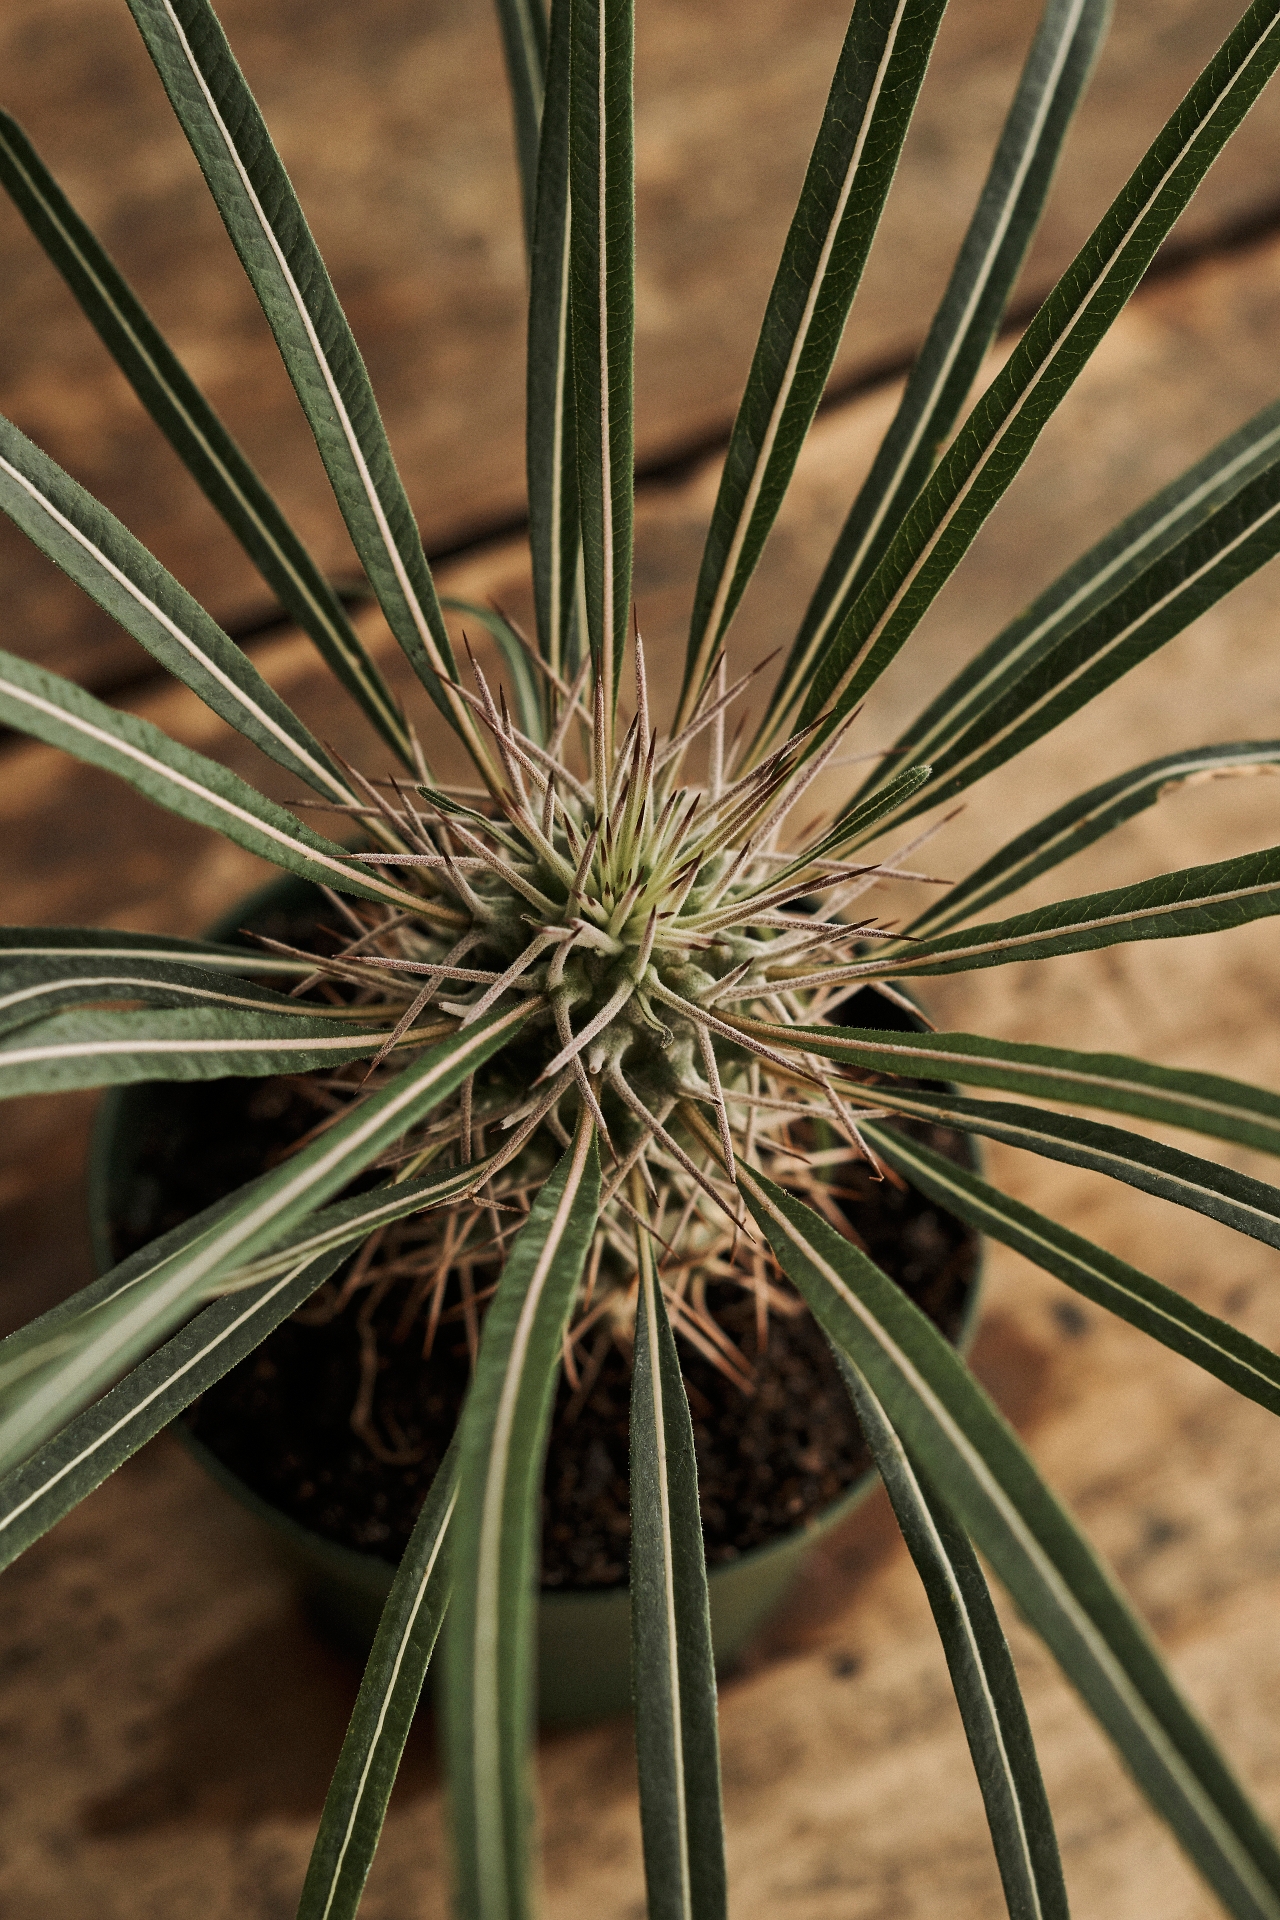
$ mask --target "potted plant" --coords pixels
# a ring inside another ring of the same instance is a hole
[[[914,373],[754,729],[739,727],[724,643],[818,403],[892,177],[944,0],[857,1],[735,426],[699,576],[683,683],[659,702],[631,625],[631,16],[626,0],[503,1],[530,250],[529,496],[536,635],[490,615],[504,685],[457,662],[360,358],[263,123],[206,0],[129,3],[273,329],[371,584],[421,685],[476,769],[465,790],[443,778],[301,544],[12,122],[0,141],[2,177],[161,426],[380,734],[394,774],[338,763],[155,559],[10,425],[0,434],[0,505],[159,659],[304,787],[330,837],[218,765],[9,654],[0,661],[0,714],[349,903],[338,950],[153,939],[88,929],[7,930],[0,1082],[7,1091],[323,1072],[330,1103],[304,1142],[0,1347],[0,1542],[10,1559],[391,1227],[420,1220],[445,1280],[466,1263],[446,1237],[486,1218],[493,1281],[462,1416],[396,1573],[322,1822],[301,1912],[327,1918],[356,1910],[404,1737],[442,1620],[444,1712],[460,1909],[487,1917],[527,1911],[533,1896],[528,1782],[539,1482],[550,1400],[576,1313],[593,1287],[632,1347],[630,1588],[644,1856],[652,1912],[711,1915],[725,1906],[714,1679],[692,1422],[671,1322],[692,1318],[669,1260],[795,1288],[831,1345],[940,1624],[1012,1914],[1066,1913],[1061,1867],[1027,1724],[975,1547],[994,1568],[1229,1912],[1280,1916],[1280,1851],[1089,1544],[946,1340],[833,1216],[830,1187],[858,1162],[910,1185],[1275,1412],[1280,1364],[1272,1353],[903,1130],[921,1120],[1089,1167],[1280,1244],[1280,1190],[1071,1109],[1086,1106],[1275,1151],[1280,1100],[1244,1083],[1056,1047],[838,1019],[847,995],[870,987],[895,1009],[917,978],[1231,926],[1280,907],[1280,851],[1270,850],[993,920],[992,908],[1188,776],[1277,761],[1277,741],[1182,749],[1086,793],[1001,848],[902,927],[882,922],[932,813],[1081,707],[1276,551],[1279,415],[1269,408],[1091,549],[949,684],[812,829],[813,782],[838,770],[859,701],[908,640],[1280,57],[1278,0],[1252,5],[1180,105],[968,416],[955,426],[1005,307],[1106,18],[1097,0],[1049,0],[981,199]]]

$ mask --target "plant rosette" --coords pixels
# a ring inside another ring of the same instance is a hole
[[[0,116],[0,180],[167,440],[375,731],[378,747],[359,769],[328,750],[161,562],[11,423],[0,421],[0,508],[162,665],[289,778],[289,806],[149,723],[12,654],[0,654],[0,721],[119,776],[149,800],[328,892],[337,936],[323,955],[276,937],[245,947],[83,927],[0,931],[0,1094],[144,1083],[301,1077],[325,1105],[295,1147],[0,1344],[0,1562],[11,1560],[300,1309],[321,1313],[345,1263],[405,1260],[429,1323],[471,1261],[475,1362],[457,1433],[426,1492],[383,1609],[302,1892],[301,1920],[354,1916],[437,1635],[457,1905],[466,1920],[523,1920],[537,1906],[533,1755],[541,1474],[558,1380],[578,1368],[585,1317],[629,1351],[629,1584],[640,1812],[649,1912],[719,1920],[727,1907],[717,1702],[692,1405],[676,1337],[739,1370],[704,1284],[710,1275],[768,1319],[798,1295],[829,1343],[940,1629],[1010,1913],[1066,1920],[1067,1892],[1030,1728],[983,1568],[1000,1579],[1221,1904],[1238,1920],[1280,1920],[1280,1848],[1110,1571],[937,1326],[848,1234],[838,1190],[873,1170],[907,1185],[1274,1414],[1280,1412],[1280,1359],[1232,1326],[901,1128],[916,1120],[1091,1170],[1280,1249],[1280,1187],[1142,1132],[1148,1124],[1271,1156],[1280,1151],[1280,1097],[1237,1079],[1044,1043],[840,1022],[855,989],[898,1007],[920,979],[1228,929],[1280,911],[1280,848],[1267,848],[1008,914],[1003,903],[1181,784],[1280,765],[1280,740],[1178,744],[1037,818],[1032,778],[1010,838],[956,882],[938,879],[933,848],[959,798],[1082,709],[1280,551],[1280,403],[1262,410],[1109,533],[952,676],[892,742],[855,732],[864,699],[900,657],[1280,60],[1280,0],[1255,0],[1189,89],[996,372],[969,405],[1040,218],[1063,141],[1108,22],[1107,0],[1046,0],[986,181],[895,415],[780,661],[731,669],[730,634],[826,387],[902,149],[947,0],[856,0],[729,442],[695,588],[683,672],[653,701],[633,609],[635,252],[633,6],[606,0],[500,0],[530,272],[526,427],[532,611],[528,636],[491,607],[460,610],[500,659],[460,663],[359,352],[284,167],[208,0],[128,0],[135,21],[279,347],[360,562],[414,682],[404,706],[276,502],[17,125]]]
[[[196,1205],[188,1180],[174,1199],[165,1189],[165,1170],[197,1158],[202,1144],[222,1143],[200,1199],[217,1199],[238,1184],[243,1160],[256,1175],[267,1157],[255,1131],[236,1126],[199,1085],[185,1088],[139,1086],[109,1090],[100,1105],[90,1158],[89,1207],[94,1254],[102,1272]],[[807,1456],[818,1450],[834,1410],[843,1451],[839,1461],[819,1463],[844,1483],[824,1500],[808,1484],[776,1510],[755,1544],[708,1551],[708,1596],[716,1671],[729,1669],[796,1582],[815,1543],[852,1513],[878,1482],[834,1361],[822,1345],[817,1352],[788,1353],[787,1403],[802,1402],[827,1421],[805,1421],[792,1443]],[[233,1448],[222,1450],[191,1414],[174,1429],[200,1466],[264,1525],[282,1562],[297,1580],[318,1623],[360,1654],[367,1654],[393,1581],[394,1553],[363,1549],[311,1523],[273,1492],[261,1455],[280,1435],[249,1422]],[[626,1540],[603,1542],[608,1561],[590,1584],[543,1584],[539,1599],[537,1658],[539,1717],[546,1725],[579,1722],[628,1710],[632,1696],[630,1607],[626,1581]],[[909,1290],[962,1353],[976,1327],[980,1290],[980,1244],[975,1234],[907,1188],[889,1218],[882,1200],[873,1245],[886,1272],[908,1275]],[[362,1532],[376,1525],[371,1508],[388,1500],[379,1478],[394,1486],[407,1457],[424,1489],[444,1452],[470,1363],[465,1345],[452,1356],[457,1385],[434,1419],[432,1465],[418,1468],[412,1437],[398,1431],[398,1449],[371,1432],[378,1459],[345,1418],[343,1442],[367,1457]],[[306,883],[283,881],[252,897],[209,929],[210,941],[233,941],[242,929],[295,930],[326,904]],[[578,1483],[601,1444],[595,1429],[553,1422],[547,1484],[558,1466]],[[717,1407],[693,1385],[705,1416],[695,1430],[733,1473],[739,1430],[716,1425]],[[856,999],[839,1011],[855,1027],[863,1015],[906,1031],[924,1031],[924,1022],[899,1006],[865,1007]],[[776,1412],[765,1433],[745,1436],[770,1479],[787,1471]],[[302,1485],[312,1487],[329,1450],[309,1447],[314,1427],[290,1439]],[[757,1391],[751,1361],[740,1347],[726,1372],[732,1401]],[[973,1140],[954,1133],[944,1143],[960,1165],[976,1170],[980,1161]],[[625,1511],[625,1453],[614,1464],[611,1519]],[[314,1392],[315,1358],[292,1356],[297,1391]],[[273,1352],[278,1333],[260,1349],[271,1375],[291,1363]],[[840,1204],[850,1230],[858,1234],[860,1205],[846,1196]],[[230,1400],[221,1422],[245,1421],[243,1399]],[[251,1403],[255,1355],[238,1364]],[[371,1429],[376,1425],[376,1386],[362,1412]],[[362,1290],[366,1298],[377,1288],[377,1267],[370,1267]],[[207,1111],[211,1141],[191,1135]],[[235,1372],[212,1395],[235,1387]],[[400,1303],[413,1288],[401,1280]]]

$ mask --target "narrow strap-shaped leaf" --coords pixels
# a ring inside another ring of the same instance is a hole
[[[533,243],[540,128],[546,82],[548,26],[543,0],[495,0],[501,29],[513,114],[516,154],[520,179],[526,243],[532,252]]]
[[[327,797],[350,800],[350,792],[324,750],[243,653],[196,601],[106,508],[79,486],[5,418],[0,415],[0,509],[133,637],[210,707],[279,764]]]
[[[79,1009],[32,1022],[0,1046],[0,1098],[158,1079],[184,1081],[305,1072],[373,1056],[385,1045],[395,1027],[392,1019],[352,1019],[335,1009],[329,1015],[301,1008],[293,1015],[236,1006],[210,1005],[136,1012]],[[436,1021],[424,1031],[432,1039],[454,1024]]]
[[[715,1678],[693,1431],[678,1355],[657,1277],[650,1235],[636,1234],[640,1269],[630,1426],[632,1543],[630,1587],[635,1728],[649,1920],[721,1920],[727,1906]]]
[[[611,726],[630,614],[634,503],[634,291],[633,13],[631,0],[571,0],[570,112],[570,274],[577,469],[589,639],[603,687],[607,722]]]
[[[770,889],[782,884],[817,861],[833,858],[850,845],[878,837],[878,823],[908,800],[931,780],[932,769],[926,765],[905,768],[893,776],[882,791],[853,801],[838,818],[835,825],[788,865],[770,877]]]
[[[273,332],[313,434],[352,540],[397,641],[444,715],[470,741],[476,734],[469,717],[442,684],[457,679],[449,640],[412,512],[391,452],[365,366],[283,165],[208,0],[129,0],[129,6]]]
[[[434,1478],[399,1565],[382,1614],[325,1803],[298,1910],[298,1920],[354,1920],[385,1817],[387,1805],[449,1597],[449,1530],[457,1498],[457,1436]]]
[[[249,1291],[213,1302],[94,1404],[73,1418],[38,1453],[0,1478],[0,1568],[8,1565],[242,1358],[301,1305],[335,1269],[343,1256],[340,1251],[327,1254]]]
[[[804,617],[770,714],[766,732],[771,739],[799,700],[826,641],[844,619],[923,482],[970,389],[984,355],[998,327],[1040,217],[1062,145],[1110,18],[1110,0],[1048,0],[1034,39],[985,184],[946,291],[870,473],[860,489]]]
[[[740,1163],[738,1181],[778,1259],[835,1345],[860,1370],[907,1448],[999,1576],[1113,1741],[1152,1805],[1236,1920],[1276,1920],[1280,1913],[1280,1850],[1209,1735],[1180,1695],[1149,1636],[1111,1575],[1042,1478],[1015,1435],[928,1318],[857,1248],[763,1176]]]
[[[984,1102],[956,1094],[909,1088],[885,1080],[876,1087],[877,1105],[907,1116],[929,1119],[1105,1175],[1218,1221],[1265,1244],[1280,1248],[1280,1189],[1184,1151],[1102,1123],[1009,1102]]]
[[[446,1205],[482,1184],[494,1162],[490,1159],[429,1179],[384,1185],[310,1214],[267,1253],[220,1276],[200,1297],[240,1290],[274,1279],[332,1252],[347,1252],[380,1227],[434,1207]],[[98,1309],[118,1301],[126,1292],[146,1288],[174,1254],[186,1254],[208,1239],[233,1209],[249,1202],[258,1184],[252,1181],[154,1241],[75,1294],[0,1341],[0,1393],[80,1342]]]
[[[953,797],[1054,729],[1184,629],[1280,551],[1280,464],[1278,460],[1100,610],[1015,673],[1003,675],[972,723],[938,759],[930,806]]]
[[[19,967],[48,965],[55,970],[64,963],[111,964],[179,963],[247,977],[268,976],[293,980],[314,971],[311,958],[272,954],[229,944],[105,928],[0,926],[0,968]]]
[[[231,1290],[278,1274],[287,1264],[340,1247],[348,1250],[379,1228],[434,1207],[448,1205],[482,1186],[495,1168],[496,1154],[479,1161],[416,1181],[391,1181],[310,1214],[279,1243],[247,1264],[224,1272],[216,1283],[219,1290]]]
[[[910,931],[918,937],[926,927],[936,934],[1007,897],[1181,786],[1234,776],[1272,773],[1280,763],[1280,741],[1244,741],[1185,750],[1146,763],[1105,782],[1059,808],[1007,844],[946,893],[942,899],[911,923]]]
[[[1160,875],[1120,888],[1056,903],[1007,919],[922,939],[883,957],[831,970],[829,977],[855,979],[878,977],[897,979],[959,972],[1104,948],[1116,944],[1219,932],[1280,912],[1280,847]]]
[[[406,908],[431,921],[440,909],[371,872],[358,871],[346,851],[315,833],[230,770],[174,740],[144,718],[116,710],[67,680],[0,650],[0,721],[72,754],[75,758],[117,774],[149,799],[184,818],[215,829],[236,844],[289,871],[335,889]]]
[[[572,675],[577,670],[576,589],[580,541],[570,285],[569,95],[571,0],[553,0],[546,88],[539,153],[528,329],[526,412],[526,456],[534,594],[540,651],[556,673]]]
[[[535,741],[541,742],[545,736],[542,691],[533,663],[510,623],[495,609],[453,597],[445,597],[441,603],[445,608],[464,614],[484,627],[498,645],[514,696],[514,716],[522,731]]]
[[[967,1536],[907,1453],[862,1374],[842,1353],[838,1356],[858,1417],[934,1614],[983,1799],[1010,1920],[1068,1920],[1069,1908],[1052,1818],[1014,1665],[980,1565]]]
[[[860,1028],[790,1026],[722,1015],[724,1022],[774,1046],[786,1043],[870,1072],[991,1087],[1023,1096],[1111,1110],[1241,1144],[1272,1155],[1280,1154],[1280,1094],[1222,1076],[1155,1064],[1132,1056],[1061,1049],[964,1033],[882,1033]]]
[[[265,986],[229,978],[226,969],[214,971],[179,961],[148,958],[106,963],[92,952],[45,958],[19,959],[0,950],[0,1035],[84,1002],[134,1002],[156,1006],[192,1006],[272,1012],[294,1019],[326,1012],[312,1003],[305,1004]]]
[[[360,704],[373,725],[406,764],[413,765],[412,746],[394,695],[353,627],[339,599],[240,448],[189,375],[109,256],[66,198],[15,121],[0,112],[0,179],[150,415],[291,615],[313,639],[327,663]]]
[[[859,1122],[877,1153],[922,1191],[981,1232],[1009,1246],[1087,1298],[1128,1322],[1275,1414],[1280,1414],[1280,1356],[1134,1267],[1022,1203],[895,1128]]]
[[[1280,450],[1280,404],[1272,403],[1114,528],[1052,584],[950,681],[895,742],[895,757],[906,752],[913,758],[947,751],[989,706],[1002,699],[1026,672],[1141,579],[1149,569],[1185,544],[1226,504],[1274,465]],[[880,784],[876,773],[868,784]]]
[[[461,1420],[460,1490],[453,1550],[454,1589],[446,1630],[445,1713],[459,1910],[471,1920],[510,1920],[531,1912],[532,1807],[529,1774],[534,1702],[534,1644],[541,1478],[552,1399],[564,1332],[595,1227],[599,1200],[599,1169],[586,1109],[574,1140],[540,1194],[514,1243],[485,1320],[475,1374]]]
[[[1158,247],[1280,60],[1280,0],[1255,0],[1160,132],[1098,226],[1041,307],[1012,356],[980,399],[904,521],[885,556],[828,648],[800,716],[803,724],[827,709],[838,715],[856,704],[898,651],[952,572],[1029,454],[1039,434],[1138,284]]]
[[[698,578],[677,726],[687,718],[754,569],[785,492],[826,383],[880,218],[947,0],[856,0],[801,194],[784,247],[728,451]]]
[[[484,1018],[436,1046],[401,1071],[387,1087],[357,1104],[319,1137],[236,1195],[209,1227],[191,1222],[188,1242],[126,1289],[106,1296],[76,1345],[7,1397],[0,1418],[0,1469],[25,1457],[191,1313],[220,1279],[281,1242],[290,1230],[338,1192],[411,1126],[446,1098],[529,1018],[530,1009],[520,1008]]]

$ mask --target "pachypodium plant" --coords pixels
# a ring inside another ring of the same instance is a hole
[[[468,787],[433,773],[423,715],[403,709],[321,571],[16,124],[0,122],[0,178],[155,420],[379,735],[383,760],[358,770],[321,745],[225,633],[123,526],[9,423],[0,424],[0,506],[157,659],[306,790],[291,810],[152,726],[9,654],[0,656],[0,716],[325,890],[348,932],[323,952],[66,928],[3,931],[0,1087],[7,1095],[164,1078],[309,1075],[324,1116],[294,1153],[0,1345],[0,1552],[7,1563],[356,1256],[359,1275],[390,1255],[430,1321],[460,1267],[494,1276],[463,1416],[394,1582],[323,1817],[299,1912],[311,1920],[354,1914],[439,1628],[459,1910],[480,1920],[527,1914],[535,1901],[530,1761],[540,1477],[554,1383],[598,1322],[633,1352],[631,1585],[640,1797],[650,1913],[708,1920],[726,1908],[715,1694],[692,1432],[676,1334],[740,1374],[745,1364],[705,1303],[708,1273],[754,1293],[760,1314],[801,1299],[830,1339],[941,1629],[1012,1916],[1064,1916],[1067,1896],[1025,1712],[975,1548],[1043,1638],[1223,1906],[1240,1920],[1280,1920],[1280,1851],[1107,1570],[949,1344],[852,1239],[831,1187],[853,1159],[905,1182],[1276,1413],[1280,1359],[1222,1321],[926,1146],[900,1120],[929,1120],[1104,1173],[1280,1247],[1280,1189],[1074,1110],[1101,1110],[1280,1153],[1280,1097],[1243,1083],[1111,1056],[914,1028],[842,1026],[841,1002],[869,986],[890,1005],[918,978],[1225,928],[1280,911],[1280,847],[995,920],[990,910],[1188,777],[1280,762],[1280,740],[1181,749],[1097,787],[1017,836],[902,929],[891,902],[953,800],[1144,660],[1280,548],[1280,404],[1259,415],[1080,558],[886,745],[851,734],[864,695],[911,636],[1280,58],[1280,0],[1257,0],[1199,77],[966,418],[963,407],[1006,308],[1107,19],[1105,0],[1049,0],[940,310],[753,731],[725,648],[830,372],[917,99],[946,0],[857,0],[732,434],[697,582],[684,677],[670,712],[653,701],[632,602],[634,254],[630,0],[501,0],[529,254],[528,492],[535,630],[528,639],[491,608],[465,616],[501,669],[457,660],[361,359],[280,160],[207,0],[128,2],[274,333],[373,591],[426,696],[475,765]],[[860,760],[860,781],[815,828],[813,784]]]

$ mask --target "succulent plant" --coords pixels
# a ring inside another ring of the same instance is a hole
[[[941,308],[753,729],[725,645],[830,373],[925,72],[945,0],[857,0],[733,430],[696,587],[684,679],[670,711],[652,694],[632,602],[632,16],[628,0],[501,1],[530,259],[528,477],[535,634],[490,608],[464,611],[501,675],[456,656],[361,359],[280,160],[207,0],[129,0],[133,14],[279,345],[371,587],[428,700],[475,765],[468,788],[433,773],[421,710],[402,709],[336,593],[15,123],[0,122],[0,177],[159,426],[379,735],[386,763],[356,769],[322,746],[214,621],[124,527],[8,422],[0,423],[0,506],[159,661],[305,788],[292,811],[162,731],[9,654],[0,656],[0,716],[325,890],[348,930],[335,952],[60,928],[2,931],[0,1090],[12,1094],[163,1078],[310,1075],[323,1116],[296,1152],[0,1345],[0,1552],[7,1563],[365,1248],[411,1249],[428,1315],[464,1256],[500,1264],[460,1425],[398,1571],[324,1813],[300,1913],[329,1920],[356,1910],[407,1729],[443,1621],[445,1718],[460,1911],[488,1920],[532,1909],[531,1674],[540,1478],[553,1382],[587,1324],[606,1314],[633,1352],[631,1586],[642,1826],[650,1912],[706,1920],[725,1909],[715,1695],[693,1438],[675,1333],[742,1370],[689,1277],[714,1271],[770,1304],[797,1294],[827,1333],[939,1623],[1012,1915],[1065,1915],[1067,1894],[1025,1713],[976,1548],[1041,1635],[1224,1907],[1244,1920],[1280,1917],[1280,1852],[1111,1576],[953,1349],[860,1248],[831,1190],[855,1159],[921,1192],[1270,1410],[1280,1412],[1280,1360],[1227,1324],[930,1148],[897,1122],[922,1118],[1101,1172],[1280,1247],[1280,1189],[1073,1110],[1105,1110],[1276,1153],[1280,1097],[1244,1083],[1102,1055],[960,1033],[842,1026],[841,1003],[861,987],[898,1002],[915,979],[1229,927],[1280,910],[1280,848],[994,920],[989,910],[1186,779],[1280,762],[1278,740],[1182,749],[1094,788],[1012,839],[905,925],[893,903],[951,802],[1149,656],[1280,547],[1280,406],[1260,414],[1091,549],[955,677],[892,744],[857,737],[859,703],[913,633],[1280,58],[1280,0],[1257,0],[1201,75],[964,419],[960,419],[1016,280],[1107,19],[1105,0],[1049,0]],[[841,793],[815,825],[813,797]]]

